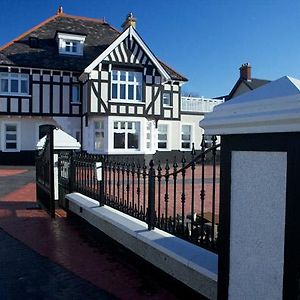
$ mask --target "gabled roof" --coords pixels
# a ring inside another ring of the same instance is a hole
[[[227,100],[231,99],[236,91],[239,87],[240,85],[244,83],[249,89],[250,90],[254,90],[270,82],[270,80],[266,80],[262,79],[252,78],[251,80],[247,80],[240,78],[239,78],[230,92],[226,97],[226,101]]]
[[[110,46],[101,53],[89,66],[85,68],[84,72],[86,73],[90,73],[99,63],[103,61],[103,59],[113,51],[123,40],[129,36],[130,36],[131,39],[134,38],[142,48],[148,56],[152,62],[158,69],[161,74],[166,80],[170,80],[171,78],[170,76],[148,47],[143,41],[132,26],[130,26],[120,34],[114,42],[110,44]]]
[[[49,18],[0,48],[0,65],[49,69],[75,71],[82,72],[122,34],[117,30],[105,22],[97,19],[74,16],[63,13],[60,13]],[[57,46],[56,37],[57,32],[70,33],[86,36],[83,56],[77,56],[59,55]],[[182,81],[186,81],[187,79],[157,60],[158,64],[162,65],[162,71],[166,73],[172,79]],[[29,38],[36,37],[39,41],[39,48],[31,48],[29,44]]]

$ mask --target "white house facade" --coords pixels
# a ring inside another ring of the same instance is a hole
[[[159,60],[150,50],[135,29],[135,20],[130,13],[123,25],[123,32],[119,32],[104,21],[68,15],[59,10],[56,15],[46,20],[9,43],[0,48],[0,164],[12,164],[33,163],[35,144],[44,134],[45,125],[55,125],[75,137],[82,144],[82,150],[92,153],[116,155],[154,155],[181,150],[185,151],[190,150],[196,137],[200,137],[202,133],[198,125],[202,113],[190,107],[182,108],[181,85],[188,80]],[[186,99],[185,105],[190,105],[194,100]]]

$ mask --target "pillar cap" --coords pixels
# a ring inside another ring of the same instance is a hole
[[[261,87],[241,95],[215,107],[212,113],[207,114],[203,120],[199,122],[200,127],[204,128],[206,134],[224,135],[237,134],[267,133],[286,132],[300,132],[300,80],[288,76],[284,76]]]

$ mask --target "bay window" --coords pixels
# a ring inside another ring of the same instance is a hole
[[[139,149],[140,141],[140,122],[130,122],[120,121],[116,121],[114,122],[113,131],[114,145],[114,149],[126,149],[128,150],[133,149],[137,150]]]
[[[127,71],[119,70],[112,70],[111,99],[117,100],[142,101],[142,73],[138,72]]]
[[[14,73],[0,73],[0,93],[3,94],[17,94],[28,95],[29,91],[29,78],[28,74]]]

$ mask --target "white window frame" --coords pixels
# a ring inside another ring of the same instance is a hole
[[[71,55],[78,56],[82,56],[83,54],[83,48],[86,36],[77,35],[62,33],[58,33],[57,36],[58,40],[59,52],[61,54]],[[67,43],[69,43],[70,49],[72,51],[67,51]],[[76,51],[73,51],[73,46],[76,45]]]
[[[1,72],[0,75],[0,94],[5,95],[29,95],[29,74],[19,73]],[[7,79],[8,81],[8,91],[2,91],[1,88],[1,80],[3,79]],[[18,82],[18,91],[16,92],[12,92],[11,89],[11,81],[13,80],[17,80]],[[21,89],[21,82],[26,80],[27,90],[27,92],[22,92]]]
[[[136,151],[140,152],[141,148],[141,122],[139,121],[126,121],[114,120],[112,124],[112,128],[113,132],[112,136],[113,140],[112,146],[114,151]],[[114,134],[116,133],[124,133],[125,135],[125,142],[124,140],[125,147],[123,148],[115,148],[114,141]],[[136,130],[137,131],[138,137],[138,147],[136,148],[128,148],[128,134],[131,133],[136,134]],[[132,123],[132,128],[128,128],[129,123]],[[118,128],[114,128],[116,123]],[[136,124],[138,124],[138,128],[137,130]],[[122,126],[124,123],[124,127]]]
[[[98,120],[93,122],[93,150],[96,152],[100,152],[104,150],[105,148],[105,124],[104,120]],[[102,147],[98,148],[96,148],[96,133],[103,133],[103,143]],[[102,126],[99,126],[99,128],[96,128],[96,123],[102,123]]]
[[[192,148],[192,144],[194,140],[194,124],[190,123],[182,123],[180,127],[180,147],[181,151],[190,151]],[[183,126],[189,126],[190,128],[190,141],[189,139],[190,147],[188,148],[184,148],[182,147],[182,143],[187,142],[182,139],[183,131]]]
[[[169,130],[170,124],[162,123],[160,124],[158,124],[157,131],[158,131],[157,146],[158,151],[169,151],[170,147],[169,138]],[[166,126],[167,130],[166,131],[167,136],[166,140],[160,140],[159,137],[160,132],[159,129],[160,126]],[[166,148],[160,148],[159,145],[160,142],[166,142]]]
[[[114,101],[118,101],[122,102],[126,101],[131,102],[144,102],[143,97],[143,74],[142,72],[138,72],[125,70],[119,70],[115,69],[111,71],[111,100]],[[121,98],[121,85],[125,85],[125,99]],[[133,86],[133,99],[129,99],[128,94],[129,96],[129,86]],[[113,97],[113,85],[117,85],[117,95],[114,99]],[[141,99],[137,99],[137,93],[136,91],[139,86],[141,90]],[[121,80],[121,72],[125,73],[126,80]],[[133,81],[129,81],[129,74],[133,74]],[[117,79],[113,78],[115,74],[117,75]],[[136,79],[139,77],[140,81]]]
[[[2,138],[2,151],[5,152],[20,152],[20,142],[21,135],[20,124],[19,122],[11,121],[4,121],[2,125],[2,133],[3,131]],[[14,149],[10,149],[6,147],[7,140],[6,139],[6,133],[7,133],[6,129],[6,125],[12,125],[16,126],[16,141],[15,139],[16,144],[16,148]]]

